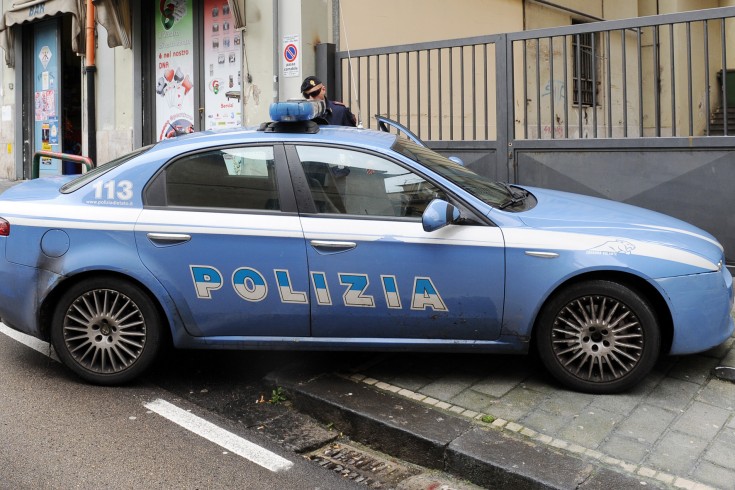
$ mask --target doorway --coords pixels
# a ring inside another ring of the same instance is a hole
[[[47,157],[41,157],[37,174],[33,169],[33,159],[36,151],[48,151],[58,153],[82,154],[82,83],[81,58],[72,51],[70,43],[61,41],[71,38],[71,15],[63,15],[52,19],[25,25],[23,33],[23,46],[24,66],[30,67],[23,77],[23,108],[24,120],[33,123],[24,125],[23,172],[25,178],[79,173],[78,164]]]

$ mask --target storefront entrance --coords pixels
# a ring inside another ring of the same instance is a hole
[[[81,155],[82,151],[82,99],[81,58],[73,52],[69,42],[72,16],[65,15],[46,20],[23,25],[23,66],[28,67],[24,74],[23,87],[23,112],[25,121],[33,121],[33,124],[24,124],[24,178],[31,177],[33,155],[40,150]],[[78,173],[75,164],[44,157],[40,161],[38,177]]]

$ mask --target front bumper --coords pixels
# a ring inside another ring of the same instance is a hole
[[[724,266],[721,271],[662,279],[657,281],[668,297],[672,316],[674,332],[670,353],[675,355],[701,352],[719,345],[731,336],[735,327],[731,313],[733,305],[733,285],[732,276]]]

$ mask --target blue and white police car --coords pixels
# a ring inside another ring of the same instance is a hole
[[[494,182],[414,142],[386,132],[316,125],[314,104],[288,101],[271,107],[275,121],[254,129],[194,133],[143,148],[82,175],[37,179],[17,185],[0,196],[0,317],[7,326],[51,342],[63,363],[89,383],[123,384],[143,373],[166,341],[179,348],[224,349],[359,349],[507,353],[525,353],[535,348],[547,369],[566,387],[593,393],[625,391],[646,376],[661,355],[697,353],[716,346],[732,336],[733,279],[724,264],[723,247],[708,233],[677,219],[624,204],[562,192]]]

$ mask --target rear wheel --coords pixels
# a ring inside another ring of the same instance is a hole
[[[620,284],[607,281],[596,280],[573,285],[556,294],[544,307],[540,315],[536,335],[537,347],[541,360],[552,375],[566,386],[576,390],[592,393],[614,393],[627,390],[642,380],[652,369],[658,357],[660,345],[660,332],[655,313],[646,299],[635,291]]]
[[[153,361],[158,351],[161,337],[161,323],[158,312],[150,298],[139,288],[126,281],[109,277],[101,277],[79,282],[62,295],[55,309],[51,330],[52,344],[63,363],[82,378],[94,384],[111,385],[128,382],[141,374]]]

